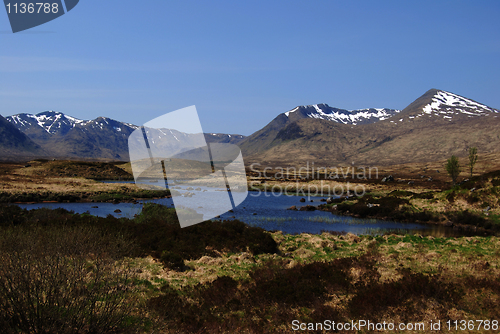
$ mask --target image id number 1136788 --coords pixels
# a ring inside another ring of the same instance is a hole
[[[49,13],[53,13],[55,14],[59,12],[59,7],[58,3],[14,3],[12,4],[7,2],[6,6],[8,14],[13,13],[18,14],[16,13],[25,14],[25,13],[29,14],[38,13],[36,14],[44,13],[48,14]]]

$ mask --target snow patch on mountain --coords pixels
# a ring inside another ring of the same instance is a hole
[[[285,114],[288,118],[291,112],[292,113],[298,110],[300,108],[298,107],[295,108],[289,111],[285,112]]]
[[[384,108],[373,108],[354,110],[348,110],[333,108],[325,104],[316,104],[314,105],[300,106],[284,113],[289,118],[291,113],[293,113],[302,110],[305,117],[333,121],[338,123],[354,125],[365,123],[372,123],[380,120],[384,120],[393,116],[400,112],[399,110]]]
[[[46,132],[51,135],[57,134],[64,135],[73,128],[79,127],[86,131],[90,128],[94,128],[103,130],[106,127],[111,128],[117,132],[121,132],[128,127],[136,130],[137,126],[128,123],[124,123],[113,120],[106,117],[99,117],[94,120],[83,120],[55,111],[46,111],[36,114],[36,115],[24,113],[6,117],[6,119],[15,125],[20,131],[26,131],[33,127],[42,129]]]
[[[10,122],[15,124],[19,129],[26,128],[37,125],[50,134],[53,134],[60,131],[66,131],[78,125],[85,125],[88,121],[81,120],[64,114],[59,112],[53,111],[46,111],[35,115],[29,114],[19,114],[7,117]]]
[[[489,113],[499,113],[499,111],[497,110],[458,95],[444,91],[439,91],[432,97],[432,102],[423,107],[421,115],[427,114],[428,115],[441,115],[445,118],[449,119],[453,118],[449,115],[460,114],[465,114],[471,117],[475,116],[486,115]]]

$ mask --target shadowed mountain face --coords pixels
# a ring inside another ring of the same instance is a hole
[[[483,153],[500,151],[500,111],[452,93],[431,89],[403,110],[389,117],[382,117],[371,123],[341,123],[332,119],[300,118],[294,121],[285,120],[286,114],[281,114],[265,127],[243,141],[241,145],[244,153],[248,156],[247,162],[266,162],[272,165],[304,164],[308,161],[320,162],[324,164],[348,164],[385,165],[410,162],[432,161],[447,158],[452,155],[465,156],[469,147],[476,146]]]
[[[10,157],[22,158],[25,157],[32,157],[38,154],[43,154],[44,152],[42,148],[31,140],[31,139],[20,131],[3,117],[0,114],[0,160],[4,160]]]

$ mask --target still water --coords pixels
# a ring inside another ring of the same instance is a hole
[[[391,222],[373,219],[364,219],[335,215],[329,212],[317,211],[292,211],[286,209],[294,205],[298,208],[307,205],[317,206],[324,203],[320,201],[323,197],[315,197],[305,198],[307,202],[300,202],[302,197],[260,192],[249,192],[248,198],[233,211],[221,215],[220,219],[238,219],[252,226],[257,226],[269,230],[280,230],[286,233],[320,233],[324,231],[347,232],[358,234],[369,234],[373,235],[392,232],[439,236],[461,236],[464,232],[459,232],[448,227],[435,225]],[[44,208],[62,208],[79,213],[87,212],[92,215],[104,217],[111,215],[118,217],[132,218],[141,212],[143,203],[151,202],[173,207],[172,199],[159,199],[155,200],[142,200],[138,204],[130,203],[53,203],[19,204],[20,207],[28,209]],[[196,200],[196,191],[191,191],[195,196],[183,200],[190,201]],[[207,188],[200,191],[221,191]],[[182,193],[185,189],[176,189]],[[204,203],[196,203],[201,207]]]

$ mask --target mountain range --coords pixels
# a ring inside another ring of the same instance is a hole
[[[31,156],[57,158],[74,158],[116,160],[128,161],[128,139],[130,135],[138,126],[104,117],[99,117],[93,120],[82,120],[54,111],[45,111],[35,115],[23,113],[3,118],[6,124],[0,123],[0,132],[4,128],[12,132],[17,130],[16,137],[23,138],[22,142],[29,140],[31,146],[22,145],[16,150],[7,151],[3,158],[12,156],[13,154],[31,157]],[[207,142],[226,143],[238,144],[245,136],[215,133],[206,133],[205,137]],[[164,129],[156,133],[161,136],[170,136],[175,138],[175,134],[187,136],[184,134],[180,134],[174,130]],[[5,141],[0,139],[0,144]],[[9,142],[16,142],[15,139]]]
[[[303,165],[307,162],[320,162],[324,164],[343,165],[347,164],[380,165],[441,160],[452,155],[462,156],[466,154],[469,147],[476,146],[481,153],[500,152],[500,115],[499,111],[470,99],[443,90],[431,89],[401,111],[389,109],[377,113],[380,109],[372,109],[371,117],[365,117],[361,123],[355,121],[359,111],[344,112],[340,115],[347,115],[345,123],[335,120],[338,116],[318,118],[319,110],[324,110],[326,105],[299,107],[279,115],[266,126],[245,139],[241,144],[247,163],[257,162],[269,165]],[[311,110],[317,110],[316,116],[302,110]]]
[[[447,158],[452,154],[463,156],[471,146],[476,146],[481,153],[500,152],[500,114],[498,110],[459,95],[441,90],[431,89],[402,110],[383,108],[372,108],[356,110],[348,110],[331,107],[326,104],[299,106],[278,115],[266,126],[247,137],[241,135],[214,133],[205,133],[206,142],[238,144],[242,150],[247,164],[255,162],[270,165],[301,165],[307,162],[320,162],[324,165],[361,164],[371,165],[431,161]],[[0,147],[4,153],[2,157],[41,157],[128,160],[128,137],[138,126],[103,117],[92,120],[82,120],[54,111],[46,111],[38,114],[18,114],[4,118],[0,116]],[[178,136],[187,134],[173,133],[174,130],[162,129],[157,136]]]

